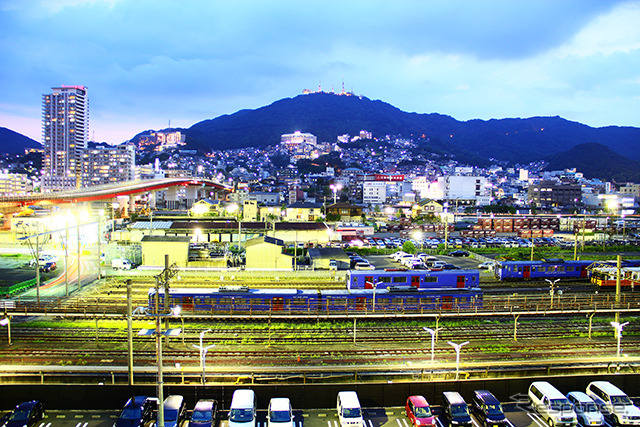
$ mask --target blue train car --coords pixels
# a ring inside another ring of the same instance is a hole
[[[230,312],[234,311],[253,312],[287,311],[302,312],[316,311],[318,303],[318,290],[280,289],[250,289],[246,287],[221,287],[219,288],[188,288],[182,289],[174,288],[170,289],[169,306],[174,307],[178,305],[185,311]],[[154,311],[155,291],[152,287],[149,291],[149,310]],[[164,289],[159,289],[160,308],[164,307]]]
[[[411,311],[465,309],[482,307],[482,291],[478,288],[419,289],[409,286],[398,287],[394,286],[385,289],[331,290],[265,289],[253,289],[238,287],[170,289],[169,307],[180,305],[185,312],[214,312],[218,313],[239,312],[255,313],[270,312],[304,313],[327,312],[390,311]],[[149,301],[148,309],[153,312],[155,305],[155,289],[151,288],[148,295]],[[164,307],[165,290],[161,288],[158,294],[160,307]]]
[[[351,290],[360,289],[373,289],[374,285],[376,289],[385,289],[391,286],[410,286],[420,289],[445,288],[474,288],[479,286],[479,270],[449,270],[439,271],[417,270],[351,270],[347,272],[347,289]]]
[[[321,290],[319,311],[349,312],[356,311],[413,311],[448,310],[482,308],[483,300],[483,294],[481,288],[468,288],[420,289],[410,286],[391,286],[387,289],[358,289],[349,291],[341,290]]]
[[[495,275],[500,280],[522,280],[535,279],[558,278],[589,278],[589,273],[588,268],[594,261],[585,260],[571,261],[573,260],[551,259],[540,261],[508,261],[498,262],[495,267]]]

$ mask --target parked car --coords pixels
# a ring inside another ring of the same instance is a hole
[[[603,407],[606,411],[605,415],[609,418],[614,426],[631,425],[640,425],[640,409],[634,405],[632,401],[627,394],[611,383],[606,381],[593,381],[587,387],[586,394],[594,400],[598,406]]]
[[[35,400],[24,402],[16,406],[3,426],[4,427],[29,427],[33,426],[45,417],[44,405],[41,401]]]
[[[156,406],[156,401],[151,399],[146,396],[132,396],[126,403],[120,415],[114,424],[114,427],[143,427],[152,421],[153,421],[154,410]]]
[[[478,420],[486,427],[503,427],[508,424],[500,403],[493,394],[486,390],[476,390],[474,393],[472,409]]]
[[[567,394],[567,398],[572,405],[577,416],[578,423],[584,427],[595,426],[602,426],[604,423],[604,417],[593,400],[583,392],[575,391]]]
[[[457,257],[468,257],[469,255],[470,254],[466,251],[461,250],[457,250],[449,253],[448,252],[448,256]]]
[[[442,392],[442,415],[448,422],[449,426],[456,425],[462,427],[472,427],[473,425],[472,420],[468,411],[468,407],[461,395],[457,392]]]
[[[41,265],[45,264],[49,262],[56,262],[60,259],[54,255],[47,254],[43,254],[39,256],[38,260],[38,264]],[[34,258],[29,261],[29,265],[31,266],[35,266],[36,262],[35,258]]]
[[[491,271],[495,268],[495,262],[491,261],[487,261],[478,265],[478,269],[482,269],[481,270],[485,269]]]
[[[434,426],[436,425],[436,418],[433,414],[426,399],[423,396],[418,395],[414,396],[409,396],[406,402],[405,407],[406,416],[408,417],[410,422],[413,427]]]
[[[208,400],[200,399],[196,404],[190,418],[188,427],[211,427],[215,424],[218,408],[218,404],[216,400]]]
[[[57,268],[57,264],[54,262],[48,262],[44,264],[40,264],[40,272],[48,272],[55,271]]]
[[[267,427],[293,427],[293,412],[289,398],[283,397],[273,398],[270,400],[267,412]]]
[[[446,263],[448,264],[443,264],[445,265],[441,268],[444,270],[457,270],[461,269],[460,267],[453,264],[452,264]]]
[[[371,264],[367,261],[359,261],[361,262],[357,262],[354,267],[355,270],[375,270],[375,266]]]

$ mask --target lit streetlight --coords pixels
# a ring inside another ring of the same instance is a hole
[[[204,335],[208,332],[213,331],[210,329],[208,329],[199,333],[200,344],[198,345],[193,344],[193,346],[199,350],[200,354],[200,362],[202,370],[202,384],[205,385],[206,381],[205,377],[206,367],[206,354],[210,348],[214,347],[216,345],[214,344],[204,347],[203,342]]]
[[[431,361],[433,364],[434,360],[434,353],[435,339],[436,333],[441,329],[439,328],[434,329],[426,327],[423,327],[423,330],[430,333],[431,337]]]
[[[12,345],[11,336],[11,331],[10,318],[7,316],[0,320],[0,326],[7,326],[8,328],[8,345],[10,346]]]
[[[618,322],[610,322],[611,326],[615,329],[616,333],[617,341],[617,358],[620,358],[621,354],[621,339],[622,335],[623,327],[627,325],[629,322],[620,323]]]
[[[337,196],[337,192],[341,190],[343,188],[342,184],[338,183],[336,184],[332,184],[331,183],[330,188],[333,192],[334,204],[336,204]]]
[[[456,354],[456,380],[460,379],[459,378],[459,370],[460,352],[461,348],[465,345],[469,344],[469,341],[464,342],[460,344],[455,343],[451,341],[447,343],[454,347]]]
[[[553,302],[555,291],[555,287],[556,283],[560,281],[560,279],[556,279],[552,281],[551,279],[545,279],[550,285],[550,294],[551,300],[550,307],[552,310],[553,306]]]

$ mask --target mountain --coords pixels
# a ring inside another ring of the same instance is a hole
[[[0,153],[19,154],[24,154],[26,148],[42,148],[42,145],[38,142],[21,134],[6,128],[0,127]]]
[[[550,156],[546,159],[549,163],[545,169],[550,170],[561,170],[569,168],[575,168],[589,178],[597,178],[619,182],[640,182],[640,162],[631,160],[616,153],[602,144],[594,143],[587,143],[578,145],[565,152]]]
[[[239,148],[252,146],[257,147],[279,144],[280,135],[298,130],[316,135],[319,141],[335,141],[337,136],[344,134],[356,135],[362,130],[370,131],[378,138],[388,135],[400,135],[418,140],[427,148],[437,152],[453,154],[461,158],[487,159],[492,158],[514,162],[526,163],[569,150],[577,145],[590,142],[602,144],[624,156],[640,161],[640,128],[614,126],[595,128],[558,117],[542,117],[460,121],[448,116],[435,113],[423,114],[405,112],[385,102],[356,96],[341,96],[325,93],[316,93],[279,100],[267,106],[252,110],[244,110],[197,123],[185,130],[188,144],[200,147],[206,146],[215,149]]]

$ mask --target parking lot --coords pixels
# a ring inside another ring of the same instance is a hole
[[[120,411],[66,411],[48,410],[44,419],[35,426],[42,427],[61,426],[59,427],[111,427]],[[411,427],[403,407],[393,407],[389,408],[364,408],[363,413],[366,427]],[[335,408],[298,411],[294,410],[294,427],[340,427]],[[536,413],[531,412],[523,405],[509,403],[503,405],[508,427],[548,427],[546,422]],[[267,427],[266,416],[266,410],[257,410],[256,427]],[[223,412],[218,427],[228,427],[228,422]],[[439,416],[437,420],[437,427],[449,427],[448,423]],[[473,427],[483,427],[481,423],[472,415]],[[439,415],[440,407],[433,407],[434,414]],[[608,423],[605,423],[606,427],[615,427]],[[188,427],[185,422],[182,427]]]

